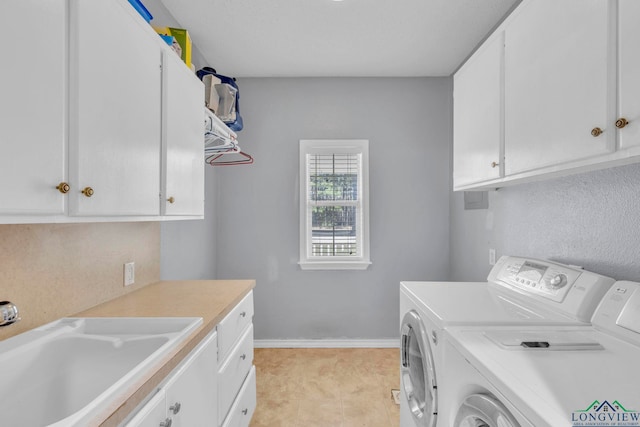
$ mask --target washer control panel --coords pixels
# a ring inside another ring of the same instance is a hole
[[[499,284],[505,284],[519,289],[527,293],[543,296],[557,302],[562,302],[565,297],[584,270],[559,264],[538,260],[531,260],[513,257],[503,257],[493,270],[497,270],[495,277],[495,282]]]

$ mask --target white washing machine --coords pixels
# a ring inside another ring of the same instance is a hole
[[[457,399],[460,404],[455,410],[455,417],[450,427],[489,426],[509,426],[513,424],[494,422],[472,405],[462,404],[472,395],[499,396],[498,400],[516,422],[515,426],[555,427],[596,426],[640,426],[640,315],[640,283],[628,282],[616,282],[609,290],[595,312],[591,326],[493,326],[485,328],[460,326],[447,329],[445,351],[447,355],[444,372],[451,375],[453,388],[447,390],[450,399]]]
[[[401,396],[400,421],[401,427],[450,427],[454,420],[450,419],[448,412],[440,413],[439,407],[451,404],[442,398],[448,395],[441,391],[448,385],[441,369],[445,356],[441,338],[444,329],[453,326],[470,325],[584,325],[588,323],[597,305],[614,280],[579,268],[545,261],[513,257],[502,257],[490,272],[487,282],[402,282],[400,288],[401,342]]]

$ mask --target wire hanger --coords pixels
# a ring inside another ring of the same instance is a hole
[[[249,154],[241,151],[231,150],[230,151],[221,153],[215,154],[206,158],[206,162],[212,166],[230,166],[239,165],[254,164],[254,158]],[[233,154],[236,154],[242,158],[230,160],[221,160],[224,155],[229,156]]]

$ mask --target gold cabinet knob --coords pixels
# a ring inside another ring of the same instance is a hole
[[[70,190],[70,186],[69,184],[65,182],[60,182],[56,188],[60,193],[65,194],[69,192]]]
[[[175,202],[175,198],[172,196],[168,198],[167,201],[171,204],[173,204]]]
[[[494,162],[491,163],[491,167],[494,168],[495,168],[500,165],[499,164],[499,163],[494,161]]]
[[[94,190],[90,187],[86,187],[80,192],[83,194],[87,197],[90,197],[94,195]]]
[[[628,125],[629,123],[629,121],[625,118],[620,118],[615,122],[615,126],[620,129],[621,129]]]
[[[598,127],[596,127],[591,130],[591,134],[593,137],[597,137],[603,133],[604,131],[600,128]]]

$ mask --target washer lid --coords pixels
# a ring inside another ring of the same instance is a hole
[[[474,394],[466,397],[458,412],[454,425],[456,427],[520,427],[520,425],[502,403],[492,396],[484,394]]]
[[[513,291],[491,284],[479,282],[402,282],[401,291],[427,316],[429,321],[439,329],[450,326],[474,324],[493,325],[511,324],[515,325],[542,324],[556,325],[569,324],[584,324],[553,309],[542,305],[530,298],[526,298]]]

